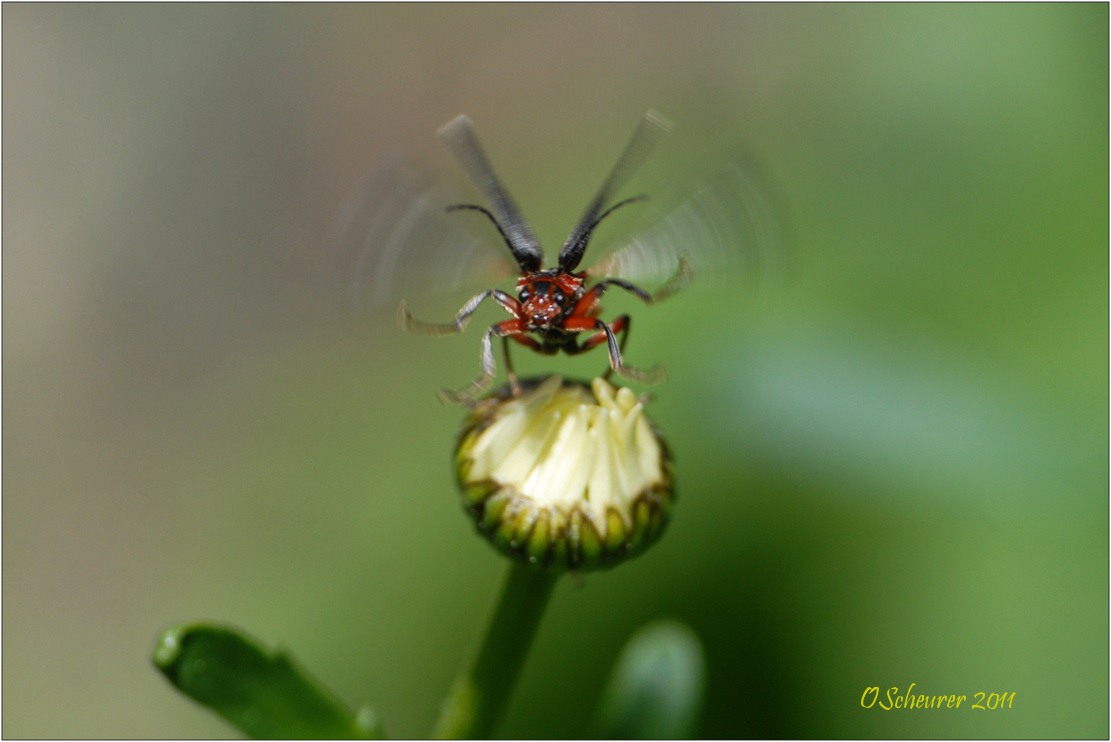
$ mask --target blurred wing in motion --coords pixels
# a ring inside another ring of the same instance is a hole
[[[590,276],[625,279],[648,287],[661,284],[676,273],[680,257],[686,260],[695,280],[703,284],[707,279],[724,281],[732,277],[754,279],[761,285],[778,280],[786,269],[786,224],[769,183],[759,175],[758,169],[735,159],[664,215],[647,228],[622,241],[622,246],[587,270]]]
[[[658,140],[669,132],[673,125],[657,111],[649,110],[642,119],[629,143],[612,171],[566,240],[559,255],[559,267],[569,272],[575,270],[582,258],[591,235],[615,194],[642,163]]]
[[[445,213],[445,206],[454,202],[448,190],[424,187],[415,171],[389,162],[368,173],[342,204],[336,217],[325,263],[329,281],[343,303],[359,310],[393,312],[403,300],[439,294],[448,295],[480,290],[519,272],[502,245],[472,235],[465,226],[467,215]]]
[[[466,115],[460,115],[440,129],[438,135],[460,162],[482,192],[510,249],[523,271],[533,271],[541,269],[543,257],[540,245],[531,227],[521,214],[516,204],[496,174],[479,143],[471,121]]]

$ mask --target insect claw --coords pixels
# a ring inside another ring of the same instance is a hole
[[[508,373],[508,380],[511,391],[513,397],[519,397],[522,392],[522,388],[515,373]]]
[[[474,400],[462,391],[458,392],[453,391],[446,388],[440,388],[437,392],[437,397],[445,406],[455,404],[462,404],[466,405],[473,404]]]
[[[438,398],[445,404],[460,404],[468,406],[473,406],[479,396],[487,390],[493,380],[493,377],[484,375],[474,380],[467,386],[455,392],[444,387],[437,391]],[[519,391],[514,394],[519,394]]]
[[[680,255],[678,261],[678,267],[674,275],[668,279],[666,283],[655,292],[651,298],[651,303],[656,303],[670,297],[689,284],[693,278],[693,272],[685,255]]]
[[[456,332],[451,325],[440,325],[423,322],[414,318],[411,313],[407,301],[403,300],[399,306],[397,316],[397,323],[403,329],[414,334],[429,334],[441,336],[456,334]]]
[[[416,319],[412,316],[406,301],[402,301],[397,314],[397,322],[402,329],[414,334],[432,335],[442,337],[455,335],[461,332],[466,323],[465,319],[451,324],[437,324],[424,322]]]
[[[639,384],[649,386],[657,384],[667,380],[666,368],[658,364],[647,371],[627,366],[618,366],[613,369],[621,378]]]
[[[413,321],[407,300],[402,300],[398,308],[396,319],[397,325],[401,328],[411,332],[410,325]]]

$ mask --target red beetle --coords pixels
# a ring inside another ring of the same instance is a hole
[[[645,372],[625,364],[622,355],[630,326],[630,316],[622,315],[608,323],[600,318],[600,299],[610,286],[619,286],[650,305],[671,295],[687,283],[692,275],[686,260],[679,256],[673,277],[652,294],[625,280],[608,277],[586,288],[587,271],[576,272],[595,228],[616,209],[647,198],[641,195],[609,205],[612,197],[643,160],[654,142],[671,128],[669,123],[654,111],[647,112],[617,164],[564,243],[555,267],[542,269],[542,251],[534,233],[499,180],[477,141],[471,120],[461,115],[441,129],[440,135],[485,196],[487,207],[467,203],[448,207],[448,211],[473,210],[484,214],[496,227],[520,267],[516,297],[497,289],[488,289],[467,301],[449,324],[432,324],[414,320],[404,300],[398,312],[399,323],[410,332],[443,336],[461,333],[480,304],[490,297],[513,317],[490,326],[483,336],[481,350],[482,375],[458,392],[440,391],[443,400],[468,404],[489,387],[496,373],[492,338],[502,338],[510,387],[515,394],[521,392],[509,358],[508,341],[513,340],[541,354],[552,355],[562,351],[573,356],[607,342],[610,367],[604,376],[613,372],[630,381],[649,385],[665,378],[665,372],[658,366]],[[581,333],[589,333],[584,341],[577,338]]]

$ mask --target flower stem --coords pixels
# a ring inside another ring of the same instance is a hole
[[[513,563],[509,568],[497,606],[477,654],[470,666],[456,678],[433,734],[436,739],[491,738],[501,717],[524,662],[558,576]]]

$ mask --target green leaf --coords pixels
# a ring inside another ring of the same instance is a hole
[[[372,711],[365,709],[356,716],[341,701],[311,678],[283,651],[266,649],[230,627],[192,622],[172,627],[161,635],[152,657],[154,664],[179,690],[224,718],[250,737],[296,739],[307,738],[354,739],[383,738],[382,730]]]
[[[595,723],[595,732],[600,739],[679,739],[693,737],[705,687],[705,664],[700,642],[692,630],[679,621],[662,621],[644,626],[629,640],[611,671]]]

